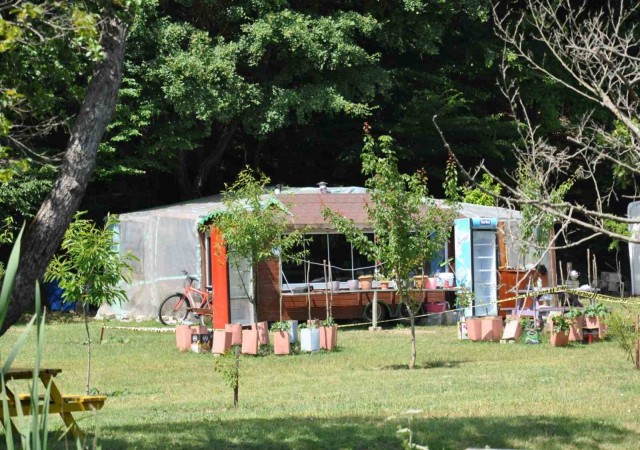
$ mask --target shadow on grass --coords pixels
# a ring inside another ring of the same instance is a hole
[[[139,448],[250,449],[376,449],[401,448],[402,442],[396,432],[399,426],[406,427],[408,422],[404,416],[389,421],[382,417],[342,417],[329,419],[292,417],[268,419],[233,419],[231,410],[226,417],[196,419],[192,422],[154,423],[152,417],[144,423],[120,427],[103,427],[98,441],[102,448],[111,449]],[[469,447],[555,449],[569,449],[634,448],[640,440],[638,433],[624,428],[603,424],[596,420],[586,420],[569,417],[534,416],[500,417],[424,418],[418,416],[413,419],[414,442],[436,449],[461,449]]]
[[[467,360],[437,360],[435,361],[428,361],[422,364],[416,364],[415,370],[427,369],[448,368],[457,368],[462,364],[468,362]],[[379,370],[409,370],[408,364],[395,364],[391,365],[378,367]]]

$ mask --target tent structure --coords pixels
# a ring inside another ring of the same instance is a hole
[[[201,285],[210,284],[210,252],[208,235],[197,230],[201,219],[214,211],[224,209],[221,194],[178,204],[119,215],[118,240],[119,252],[124,255],[130,252],[139,259],[134,264],[132,283],[125,285],[128,301],[118,307],[111,308],[103,305],[98,314],[115,313],[117,317],[128,317],[134,319],[157,318],[159,304],[170,294],[182,291],[185,279],[184,272],[197,276]],[[332,225],[324,220],[321,210],[326,205],[354,219],[365,230],[367,226],[364,206],[368,200],[367,189],[360,187],[332,187],[321,191],[315,188],[291,188],[274,192],[277,198],[283,202],[291,212],[292,227],[303,227],[307,230],[326,233],[331,231]],[[474,218],[492,217],[508,224],[517,224],[521,217],[520,213],[510,209],[461,203],[458,211],[459,217]],[[231,297],[240,301],[232,302],[236,315],[250,316],[250,306],[244,290],[239,288],[241,283],[251,282],[247,263],[247,270],[242,273],[229,272],[229,289]],[[508,246],[508,252],[518,255],[517,225],[508,234],[514,237]],[[446,208],[445,201],[435,201],[439,207]]]

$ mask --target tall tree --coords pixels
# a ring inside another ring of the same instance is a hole
[[[519,122],[520,143],[514,151],[519,167],[512,177],[493,172],[482,164],[479,169],[500,181],[504,189],[501,199],[535,213],[529,219],[541,222],[557,221],[568,245],[576,244],[565,231],[577,226],[587,233],[581,236],[582,242],[602,235],[622,241],[636,240],[626,231],[628,225],[637,221],[617,213],[614,207],[622,194],[637,200],[640,153],[640,60],[637,56],[640,38],[637,26],[638,5],[626,2],[584,3],[567,0],[526,0],[524,10],[513,10],[497,5],[494,9],[497,34],[506,44],[502,70],[503,78],[502,89],[511,107],[512,114]],[[591,105],[579,118],[567,113],[561,117],[568,125],[563,141],[554,140],[540,125],[540,115],[523,101],[524,91],[512,73],[522,66],[540,74],[552,88],[560,88]],[[570,193],[581,185],[586,195],[572,197]]]
[[[27,230],[24,241],[11,305],[2,328],[3,332],[19,319],[21,314],[33,307],[33,295],[35,281],[42,277],[48,264],[57,248],[81,201],[96,163],[96,157],[99,143],[115,109],[118,90],[121,82],[126,38],[130,11],[119,4],[101,1],[96,4],[101,17],[99,28],[100,32],[99,43],[103,54],[95,66],[81,106],[72,128],[60,168],[53,186]]]
[[[398,162],[392,139],[388,136],[381,136],[377,140],[369,135],[368,125],[365,123],[365,138],[362,156],[362,173],[368,177],[365,184],[370,190],[371,204],[365,206],[374,234],[374,241],[370,241],[362,231],[358,229],[354,221],[326,208],[324,213],[358,250],[370,258],[384,265],[384,270],[392,275],[396,283],[401,306],[410,318],[411,348],[409,369],[415,368],[417,355],[415,328],[415,317],[422,304],[421,294],[409,291],[410,273],[419,269],[447,244],[451,230],[451,226],[456,214],[454,209],[437,207],[427,188],[427,180],[423,170],[410,175],[401,173],[398,168]]]

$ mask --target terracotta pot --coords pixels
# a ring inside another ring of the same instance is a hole
[[[231,345],[242,345],[242,324],[233,323],[231,324],[226,324],[225,327],[225,331],[232,333],[232,336]]]
[[[466,319],[467,329],[467,333],[468,339],[473,341],[477,341],[481,340],[482,334],[482,319],[475,317],[471,317]]]
[[[176,341],[176,345],[179,351],[187,351],[191,349],[192,331],[189,325],[177,325],[175,331]]]
[[[277,355],[286,355],[290,354],[290,344],[289,333],[285,331],[276,331],[274,334],[274,353]]]
[[[569,330],[568,339],[571,342],[582,342],[583,338],[582,327],[572,323]]]
[[[565,332],[555,332],[552,328],[550,335],[550,342],[552,346],[557,347],[562,347],[567,345],[569,341],[569,334]]]
[[[379,284],[381,289],[388,289],[389,287],[389,281],[380,281]]]
[[[252,330],[242,330],[242,347],[241,352],[244,354],[257,355],[258,349],[258,337],[259,331],[254,329]]]
[[[500,316],[481,317],[481,340],[486,341],[499,341],[502,335],[503,324]]]
[[[333,326],[329,327],[319,327],[320,333],[320,347],[327,350],[331,351],[336,347],[337,343],[337,326]]]
[[[584,328],[593,329],[600,328],[600,321],[598,317],[584,317]]]
[[[417,275],[413,277],[414,283],[414,287],[417,289],[422,289],[425,284],[425,279],[429,278],[428,277],[420,275]]]
[[[372,275],[370,276],[360,276],[358,279],[360,287],[360,289],[365,290],[370,290],[372,287],[373,276]]]
[[[269,339],[268,322],[264,321],[264,322],[257,322],[258,340],[260,345],[266,345],[269,343]],[[252,330],[256,329],[256,325],[255,323],[250,326]]]
[[[503,332],[502,339],[509,339],[518,340],[522,333],[522,327],[518,319],[514,319],[508,321],[505,326]]]
[[[232,337],[232,333],[224,330],[214,330],[213,337],[212,353],[217,354],[223,354],[227,352],[231,347]]]

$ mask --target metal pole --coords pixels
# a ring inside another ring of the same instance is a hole
[[[373,329],[377,328],[378,305],[378,291],[376,290],[374,291],[373,300],[373,309],[372,307],[373,321],[372,326],[375,328]]]

